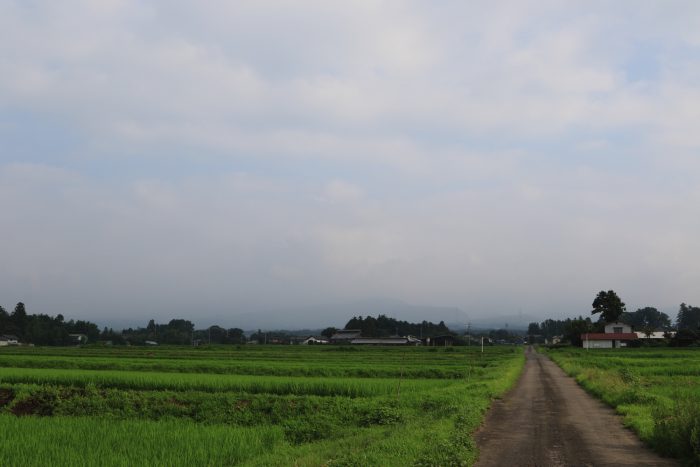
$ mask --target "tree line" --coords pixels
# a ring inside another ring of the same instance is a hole
[[[10,335],[18,337],[20,341],[32,343],[38,345],[67,345],[75,342],[70,334],[81,334],[96,340],[100,333],[98,326],[88,321],[74,320],[65,321],[64,317],[60,314],[54,317],[44,314],[35,314],[31,315],[27,313],[24,303],[18,302],[11,314],[0,305],[0,334]]]
[[[362,316],[352,318],[345,324],[345,329],[357,329],[361,331],[363,337],[385,337],[397,335],[404,336],[409,335],[422,338],[453,334],[442,320],[437,324],[423,320],[421,323],[412,323],[395,319],[382,314],[379,314],[376,318],[371,316],[362,317]]]
[[[588,333],[603,332],[605,323],[618,321],[630,325],[636,331],[650,334],[657,331],[675,331],[675,335],[671,342],[672,345],[688,345],[700,343],[700,308],[681,303],[674,323],[667,314],[653,307],[647,307],[639,308],[633,312],[627,312],[625,304],[613,290],[599,292],[592,305],[591,315],[599,315],[598,321],[594,321],[589,317],[568,318],[564,320],[547,319],[540,323],[530,323],[528,327],[528,335],[550,340],[557,336],[561,336],[563,341],[569,342],[573,345],[581,345],[581,334]]]
[[[110,342],[114,344],[126,344],[145,345],[149,340],[161,344],[187,345],[199,342],[217,344],[239,344],[247,342],[243,331],[239,328],[226,329],[217,325],[204,329],[196,330],[192,322],[184,319],[174,319],[165,324],[157,324],[152,318],[145,327],[130,328],[119,331],[105,327],[101,331],[96,323],[82,320],[65,320],[61,313],[54,317],[44,314],[28,314],[24,303],[19,302],[10,314],[0,305],[0,335],[16,336],[20,342],[38,345],[58,346],[80,343],[75,336],[84,335],[89,343],[100,341]]]

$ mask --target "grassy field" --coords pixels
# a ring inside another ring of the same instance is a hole
[[[246,346],[199,348],[0,348],[0,465],[123,465],[146,464],[183,465],[471,465],[477,455],[472,436],[491,400],[509,388],[519,375],[524,360],[521,347],[490,347],[483,355],[475,348],[364,348],[325,346]]]
[[[650,348],[636,348],[603,350],[599,349],[587,351],[579,348],[561,348],[545,350],[548,355],[589,392],[616,409],[624,418],[625,424],[635,430],[644,441],[661,454],[678,458],[692,465],[700,465],[700,349]]]

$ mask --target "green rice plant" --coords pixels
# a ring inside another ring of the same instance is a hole
[[[47,428],[32,442],[45,442],[51,431],[55,435],[77,423],[94,424],[95,420],[125,430],[151,430],[212,430],[214,440],[230,432],[250,435],[273,428],[274,442],[252,455],[242,447],[230,450],[228,457],[203,457],[196,463],[260,465],[346,465],[469,464],[477,456],[471,433],[479,424],[491,400],[512,386],[525,362],[521,349],[493,347],[483,354],[475,348],[434,349],[418,348],[357,348],[350,353],[323,346],[243,346],[239,348],[74,348],[48,349],[42,348],[0,349],[0,398],[5,388],[11,396],[0,409],[7,424],[14,420],[21,431],[39,415]],[[177,460],[163,455],[156,444],[142,463],[117,451],[115,464],[153,463],[178,465],[196,457],[204,438],[196,437],[167,441],[177,446]],[[63,448],[57,444],[46,462],[59,465],[80,464],[69,443]],[[131,443],[130,436],[118,434],[101,436],[113,443]],[[87,446],[100,441],[86,435]],[[92,464],[100,463],[100,456],[89,458]],[[252,440],[251,449],[264,445]],[[99,434],[100,425],[91,429]]]
[[[251,393],[294,394],[304,394],[324,396],[339,396],[356,397],[392,394],[396,392],[398,380],[377,378],[317,378],[233,375],[208,375],[180,373],[156,373],[86,370],[7,368],[0,368],[0,383],[23,383],[38,384],[47,383],[56,385],[77,386],[83,387],[90,384],[100,387],[111,387],[124,389],[163,390],[237,391]],[[430,380],[414,379],[402,382],[402,391],[420,391],[457,383],[452,380]]]
[[[222,426],[203,426],[193,423],[169,421],[123,421],[94,418],[40,418],[28,417],[19,419],[5,415],[0,415],[0,465],[27,466],[45,465],[60,466],[91,466],[162,465],[182,466],[195,465],[234,465],[284,445],[283,431],[278,427],[234,428]]]

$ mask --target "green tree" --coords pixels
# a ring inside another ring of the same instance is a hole
[[[0,334],[2,334],[9,333],[10,321],[10,316],[5,309],[1,306],[0,307]]]
[[[625,305],[613,290],[606,291],[600,291],[596,297],[592,305],[593,307],[592,314],[600,313],[599,321],[608,322],[613,322],[618,321],[620,317],[625,311]]]
[[[680,306],[676,321],[678,329],[700,330],[700,308],[691,306],[684,303],[683,302]]]
[[[582,346],[581,334],[590,333],[593,329],[593,325],[590,318],[582,318],[580,315],[577,319],[569,320],[567,318],[564,333],[564,339],[568,341],[575,346]]]
[[[337,331],[337,328],[333,327],[326,327],[321,333],[321,335],[327,338],[329,338],[334,335]]]
[[[24,337],[28,327],[29,321],[26,311],[25,306],[22,302],[18,302],[13,312],[10,317],[10,321],[12,325],[13,331],[18,334],[19,337]]]
[[[669,316],[653,307],[638,308],[635,312],[624,312],[620,318],[623,322],[632,326],[637,330],[646,330],[651,329],[652,332],[658,330],[665,330],[671,328],[671,321]]]
[[[228,336],[227,338],[227,342],[233,344],[242,344],[246,342],[245,334],[243,330],[239,328],[230,328],[227,332]]]

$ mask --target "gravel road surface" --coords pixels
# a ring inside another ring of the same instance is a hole
[[[494,404],[488,414],[484,425],[477,433],[476,438],[480,453],[477,467],[532,466],[674,466],[679,465],[674,461],[660,457],[644,446],[634,433],[622,426],[620,417],[611,409],[590,396],[548,358],[527,347],[526,352],[526,364],[522,375],[515,388]]]

